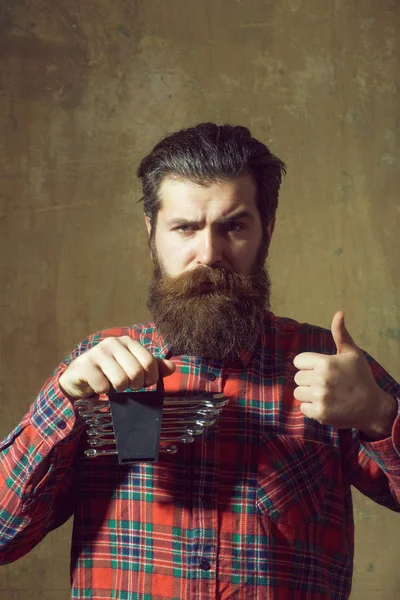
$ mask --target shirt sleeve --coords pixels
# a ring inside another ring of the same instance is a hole
[[[0,564],[5,564],[13,561],[24,555],[43,539],[48,532],[65,522],[74,512],[74,486],[77,460],[84,427],[84,422],[76,416],[71,401],[65,397],[58,384],[59,377],[73,360],[107,337],[127,335],[134,337],[134,331],[129,328],[118,328],[97,333],[80,343],[75,349],[55,370],[46,382],[28,411],[20,423],[0,444]],[[32,480],[38,483],[32,486]]]
[[[350,483],[362,493],[376,502],[393,510],[400,512],[400,386],[371,355],[364,353],[376,381],[379,387],[390,395],[396,400],[398,409],[392,429],[391,436],[385,439],[374,441],[368,441],[358,430],[344,431],[342,438],[344,449],[343,453],[344,461],[344,471],[348,478]]]

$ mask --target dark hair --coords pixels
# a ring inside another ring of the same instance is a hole
[[[247,127],[226,125],[219,126],[213,123],[202,123],[197,126],[181,130],[163,138],[141,162],[136,175],[142,180],[144,211],[149,218],[154,230],[160,201],[158,193],[163,178],[169,175],[186,179],[199,184],[208,184],[222,180],[226,180],[247,172],[253,176],[258,190],[257,203],[264,231],[276,212],[278,201],[278,195],[282,177],[286,172],[285,164],[270,152],[266,145],[252,137]]]

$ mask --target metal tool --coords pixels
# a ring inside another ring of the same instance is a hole
[[[90,458],[112,455],[117,455],[120,464],[128,464],[140,461],[152,462],[157,461],[159,453],[175,454],[179,448],[179,444],[190,444],[209,427],[216,423],[220,414],[230,400],[221,393],[201,392],[185,396],[182,392],[176,395],[165,395],[161,378],[155,391],[118,392],[111,388],[107,402],[95,398],[88,398],[75,401],[74,406],[86,423],[86,431],[89,448],[83,453]]]

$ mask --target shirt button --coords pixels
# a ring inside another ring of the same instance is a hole
[[[212,372],[209,372],[205,374],[206,378],[210,381],[215,381],[217,377],[217,375],[216,374]]]
[[[207,571],[211,569],[211,564],[204,558],[202,558],[200,562],[200,568],[205,571]]]
[[[67,425],[65,421],[61,420],[59,420],[56,422],[56,426],[60,429],[63,430],[65,429]]]

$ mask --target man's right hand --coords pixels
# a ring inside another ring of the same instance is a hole
[[[59,386],[66,396],[73,400],[87,397],[97,394],[104,394],[108,392],[111,384],[116,391],[123,391],[128,387],[134,390],[157,383],[159,377],[169,376],[174,372],[176,367],[172,361],[156,358],[138,342],[127,336],[106,338],[97,345],[75,359],[59,378]]]

